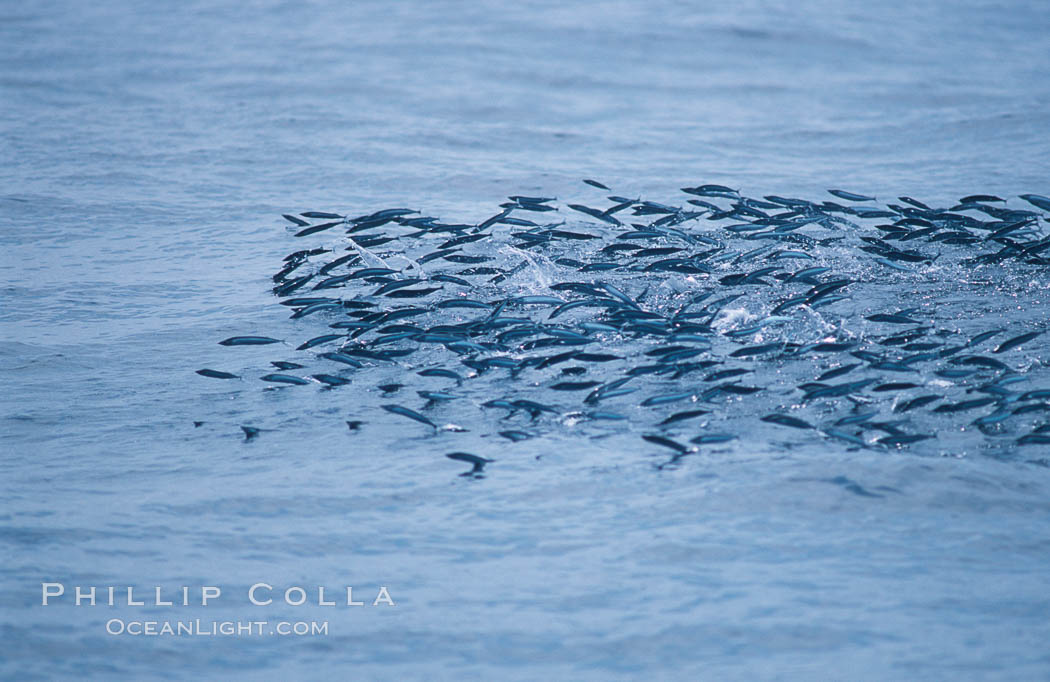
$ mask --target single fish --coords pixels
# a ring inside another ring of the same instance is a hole
[[[664,426],[701,416],[705,414],[709,414],[710,410],[699,409],[674,413],[659,423],[660,426]]]
[[[460,474],[460,476],[479,478],[486,464],[496,461],[491,459],[486,458],[467,453],[459,452],[446,454],[446,457],[453,460],[466,462],[472,465],[472,470]]]
[[[399,405],[393,404],[380,405],[384,410],[397,415],[403,416],[429,426],[436,430],[438,428],[436,424],[426,417],[415,411]]]
[[[827,192],[837,197],[848,201],[859,202],[875,201],[877,198],[854,193],[838,189],[831,189]]]
[[[789,415],[778,413],[772,413],[761,418],[762,421],[802,429],[810,429],[814,428],[811,424],[801,419]]]
[[[300,215],[307,218],[316,219],[326,219],[330,220],[335,219],[343,219],[345,216],[328,212],[308,211],[300,214]]]
[[[227,372],[210,369],[201,369],[196,371],[197,374],[206,377],[220,379],[232,379],[239,378],[239,376]]]
[[[329,343],[336,340],[345,339],[347,336],[340,334],[326,334],[311,339],[303,343],[296,348],[296,350],[306,350],[322,344]]]
[[[999,345],[993,352],[999,354],[1017,347],[1041,335],[1043,331],[1026,333],[1008,340]]]
[[[518,442],[529,439],[533,437],[531,434],[521,431],[511,430],[501,431],[500,430],[499,435],[513,442]]]
[[[261,380],[274,383],[280,383],[292,385],[310,385],[309,381],[300,377],[283,374],[273,373],[261,377]]]
[[[239,336],[237,337],[231,337],[219,342],[219,345],[229,346],[252,345],[264,345],[282,342],[280,340],[267,337],[253,336]]]
[[[316,374],[311,376],[318,381],[325,384],[330,387],[335,387],[345,385],[351,383],[350,380],[339,376],[327,374]]]
[[[691,449],[675,441],[659,435],[643,435],[642,438],[647,441],[676,451],[680,453],[685,453],[690,452]]]

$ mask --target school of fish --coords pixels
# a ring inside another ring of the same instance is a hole
[[[200,376],[226,380],[256,379],[273,388],[313,387],[334,392],[351,383],[361,388],[347,417],[361,417],[375,407],[418,424],[422,433],[458,433],[470,429],[442,422],[449,405],[470,403],[467,413],[499,413],[498,437],[510,445],[571,423],[592,422],[637,432],[645,447],[669,455],[658,467],[677,467],[684,457],[734,441],[779,440],[789,449],[814,439],[838,447],[895,451],[941,440],[939,454],[1008,453],[1050,446],[1050,345],[1048,341],[1050,278],[1050,197],[1023,193],[1017,202],[982,194],[966,196],[950,207],[933,207],[907,195],[881,206],[874,197],[839,189],[827,190],[837,201],[816,201],[772,195],[754,199],[722,184],[685,187],[678,206],[617,195],[600,181],[583,180],[601,206],[559,202],[551,197],[511,195],[496,214],[476,224],[450,223],[408,208],[387,208],[352,217],[322,210],[283,215],[295,238],[316,243],[287,255],[273,278],[273,293],[294,321],[282,334],[234,336],[219,342],[226,347],[286,344],[295,350],[256,375],[203,367]],[[981,309],[981,291],[1031,282],[1013,294],[1031,315]],[[463,476],[479,478],[494,458],[456,451],[445,456],[472,466]],[[370,368],[400,365],[404,383],[374,385]],[[871,308],[869,301],[887,300],[886,290],[899,292],[900,306]],[[346,419],[350,432],[368,429],[368,419]],[[241,425],[246,440],[260,436],[260,427]]]

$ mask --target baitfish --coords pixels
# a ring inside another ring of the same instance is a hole
[[[472,470],[460,474],[460,476],[479,478],[486,464],[496,461],[494,460],[477,456],[472,454],[460,452],[446,454],[446,457],[453,460],[466,462],[472,465]]]
[[[211,369],[201,369],[196,371],[197,374],[205,377],[221,379],[230,379],[239,378],[238,376],[230,373]]]
[[[648,434],[641,437],[647,441],[676,451],[680,453],[685,453],[690,452],[691,449],[671,439],[658,435],[648,435]]]
[[[778,413],[772,413],[761,418],[762,421],[802,429],[810,429],[814,428],[811,424],[801,419],[789,415]]]
[[[956,403],[948,403],[940,405],[933,412],[942,413],[958,412],[985,406],[996,402],[996,398],[986,397],[963,401]]]
[[[994,349],[993,353],[1002,353],[1017,347],[1041,335],[1043,331],[1026,333],[1008,340],[1004,342]]]
[[[1044,196],[1033,194],[1024,194],[1018,196],[1022,199],[1033,205],[1046,211],[1050,211],[1050,198]]]
[[[653,396],[644,400],[640,405],[644,407],[652,407],[688,399],[690,399],[695,395],[691,392],[685,392],[681,393]]]
[[[308,211],[300,214],[301,216],[313,219],[343,219],[345,216],[328,212]]]
[[[930,394],[918,397],[899,404],[894,408],[894,412],[906,412],[916,408],[921,407],[935,401],[940,400],[943,396]]]
[[[283,214],[282,218],[283,217],[294,224],[299,227],[304,227],[310,224],[306,221],[302,220],[299,218],[289,214]]]
[[[320,354],[319,357],[341,363],[356,368],[362,368],[364,365],[352,357],[340,352],[328,352]]]
[[[436,424],[426,417],[415,411],[399,405],[393,404],[380,405],[384,410],[397,415],[403,416],[429,426],[436,430],[438,428]]]
[[[883,437],[875,441],[880,444],[899,447],[932,438],[932,435],[906,434],[895,434]]]
[[[743,347],[729,354],[732,357],[748,357],[777,351],[783,349],[783,344],[779,342],[772,342],[755,346]]]
[[[870,321],[897,324],[920,324],[920,322],[912,319],[900,313],[888,314],[881,313],[869,316],[866,319]]]
[[[857,202],[876,201],[875,197],[866,196],[838,189],[831,189],[827,192],[837,197],[849,201]]]
[[[283,374],[273,373],[261,377],[261,380],[274,383],[280,383],[292,385],[310,385],[309,381],[300,377]]]
[[[345,385],[351,383],[349,379],[335,375],[325,374],[316,374],[311,376],[318,381],[325,384],[330,387],[335,387]]]
[[[601,382],[595,381],[587,381],[583,382],[560,382],[549,387],[553,390],[564,391],[573,391],[590,389],[601,384]]]
[[[709,410],[699,409],[680,412],[671,415],[662,421],[661,421],[659,425],[664,426],[701,416],[705,414],[710,414]]]
[[[296,348],[296,350],[306,350],[322,344],[329,343],[336,340],[345,339],[346,337],[341,334],[326,334],[311,339],[303,343]]]
[[[335,221],[307,227],[295,233],[294,237],[301,237],[305,236],[329,229],[335,226],[343,224],[342,221]]]
[[[534,437],[530,434],[522,431],[510,430],[500,431],[499,435],[513,442],[519,442]]]
[[[457,384],[462,384],[463,380],[463,377],[454,371],[442,368],[429,368],[417,372],[418,376],[429,377],[438,377],[456,380]]]
[[[702,434],[689,440],[690,442],[695,444],[702,445],[722,443],[736,439],[735,435],[724,433],[711,433],[707,434]]]
[[[854,363],[828,370],[818,376],[816,380],[819,382],[835,378],[845,374],[860,366],[860,363]]]
[[[229,346],[252,345],[264,345],[282,342],[280,340],[267,337],[255,336],[239,336],[237,337],[231,337],[219,342],[219,345]]]
[[[444,287],[433,287],[416,290],[412,289],[399,289],[386,294],[387,297],[392,298],[415,298],[424,297],[442,289]]]

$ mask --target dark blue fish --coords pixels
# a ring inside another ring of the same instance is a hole
[[[702,434],[689,440],[690,442],[699,445],[704,445],[722,443],[736,439],[735,435],[723,433],[711,433],[707,434]]]
[[[901,391],[919,387],[922,385],[909,382],[891,382],[889,383],[881,384],[871,389],[874,392]]]
[[[300,377],[290,375],[274,373],[263,376],[261,380],[274,383],[280,383],[292,385],[310,385],[309,381]]]
[[[307,236],[314,233],[329,229],[335,226],[343,224],[342,221],[336,221],[307,227],[295,233],[294,237],[300,237]]]
[[[227,372],[210,369],[201,369],[196,371],[197,374],[205,377],[221,379],[232,379],[239,378],[238,376]]]
[[[352,357],[340,352],[328,352],[320,354],[319,357],[341,363],[356,368],[362,368],[363,364]]]
[[[463,377],[454,371],[442,368],[429,368],[417,372],[418,376],[431,377],[436,377],[452,379],[458,384],[462,384]]]
[[[296,350],[306,350],[322,344],[329,343],[336,340],[345,339],[346,337],[341,334],[326,334],[311,339],[305,342],[296,348]]]
[[[640,406],[649,407],[667,404],[693,398],[694,392],[683,392],[681,393],[653,396],[643,401]]]
[[[984,367],[997,370],[1005,370],[1009,369],[1007,365],[997,360],[984,356],[972,355],[953,358],[949,361],[953,364],[971,365]]]
[[[472,465],[472,470],[460,474],[460,476],[469,477],[480,478],[485,465],[495,461],[495,460],[477,456],[472,454],[460,452],[446,454],[446,457],[453,460],[466,462]]]
[[[564,391],[571,391],[586,390],[592,388],[601,384],[601,382],[595,381],[586,381],[584,382],[560,382],[549,387],[553,390]]]
[[[1050,197],[1033,194],[1023,194],[1018,196],[1031,204],[1046,211],[1050,211]]]
[[[319,302],[295,311],[290,317],[290,319],[299,319],[308,316],[317,312],[326,311],[343,310],[342,302]]]
[[[1002,353],[1017,347],[1037,337],[1043,333],[1042,331],[1026,333],[1008,340],[1004,342],[994,349],[993,353]]]
[[[264,345],[282,342],[280,340],[267,337],[253,336],[239,336],[237,337],[231,337],[219,342],[219,345],[229,346],[252,345]]]
[[[869,316],[865,319],[876,322],[881,322],[895,324],[919,324],[919,322],[899,313],[893,314],[883,314],[882,313]]]
[[[679,412],[671,415],[659,423],[660,426],[664,426],[705,415],[710,413],[710,410],[699,409],[693,410]]]
[[[823,429],[823,433],[831,437],[839,439],[861,447],[867,447],[867,443],[862,439],[858,437],[840,430],[832,428]]]
[[[429,426],[436,430],[438,428],[436,424],[426,417],[415,411],[399,405],[393,404],[380,405],[385,410],[391,413],[403,416]]]
[[[783,348],[783,344],[779,342],[773,342],[755,346],[743,347],[729,354],[732,357],[747,357],[764,354],[781,350]]]
[[[416,393],[428,401],[426,408],[433,404],[447,402],[456,399],[457,396],[444,392],[421,390]]]
[[[682,444],[675,441],[659,435],[648,435],[648,434],[641,437],[647,441],[676,451],[683,454],[691,451],[691,449]]]
[[[801,419],[789,415],[778,413],[772,413],[761,418],[762,421],[802,429],[810,429],[814,428],[811,424]]]
[[[623,225],[620,221],[611,215],[607,215],[601,210],[578,204],[568,204],[569,208],[587,214],[604,222],[618,226]]]
[[[387,297],[392,298],[415,298],[424,297],[442,289],[444,287],[431,287],[433,288],[415,289],[400,289],[386,294]]]
[[[372,267],[359,270],[352,273],[347,277],[350,279],[358,279],[396,274],[397,271],[387,268]]]
[[[431,276],[431,281],[435,281],[451,283],[469,287],[472,286],[471,283],[461,278],[442,273]]]
[[[860,363],[854,363],[828,370],[818,376],[816,380],[819,382],[835,378],[845,374],[860,366]]]
[[[837,189],[831,189],[827,192],[837,197],[849,201],[858,202],[875,201],[876,197],[871,197]]]
[[[996,402],[996,398],[986,397],[963,401],[956,403],[948,403],[940,405],[933,412],[943,413],[964,411],[988,405]]]
[[[905,412],[925,405],[935,401],[940,400],[943,396],[930,394],[918,397],[899,404],[894,409],[895,412]]]
[[[404,280],[396,280],[385,284],[371,294],[373,296],[383,295],[395,290],[411,286],[425,281],[419,278],[409,278]]]
[[[350,380],[339,376],[327,374],[316,374],[311,376],[318,381],[325,384],[330,387],[335,387],[345,385],[351,383]]]

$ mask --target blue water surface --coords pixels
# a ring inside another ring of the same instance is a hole
[[[405,379],[394,365],[345,390],[264,390],[260,381],[225,383],[194,374],[202,366],[247,373],[293,355],[291,347],[224,349],[216,341],[241,333],[301,341],[310,335],[273,302],[271,277],[286,254],[303,247],[279,214],[324,209],[354,214],[407,205],[451,221],[481,221],[510,193],[588,202],[596,195],[579,179],[595,177],[626,196],[681,203],[678,188],[713,181],[761,194],[825,198],[829,187],[948,205],[965,194],[1049,194],[1050,6],[1042,2],[575,2],[280,2],[88,3],[59,0],[0,6],[0,365],[3,378],[0,473],[0,675],[14,679],[120,678],[381,679],[1043,679],[1050,676],[1050,491],[1046,446],[984,447],[957,429],[919,450],[852,450],[770,427],[660,470],[666,452],[614,427],[568,422],[538,438],[513,445],[470,423],[470,432],[432,431],[383,410],[378,384]],[[943,308],[972,325],[975,311],[992,326],[1045,323],[1050,281],[1033,271],[971,281],[957,268],[863,304],[895,310],[950,291]],[[106,634],[111,620],[327,621],[326,636],[156,637]],[[224,596],[209,606],[71,606],[73,587],[221,586]],[[258,582],[311,588],[307,605],[252,606],[245,593]],[[484,479],[467,479],[445,454],[460,449],[497,458]],[[364,607],[317,605],[316,586],[353,587]],[[62,582],[70,594],[42,607],[43,582]],[[397,604],[370,606],[381,585]],[[1033,369],[1050,360],[1046,352],[1027,355]],[[246,443],[242,424],[264,429]]]

